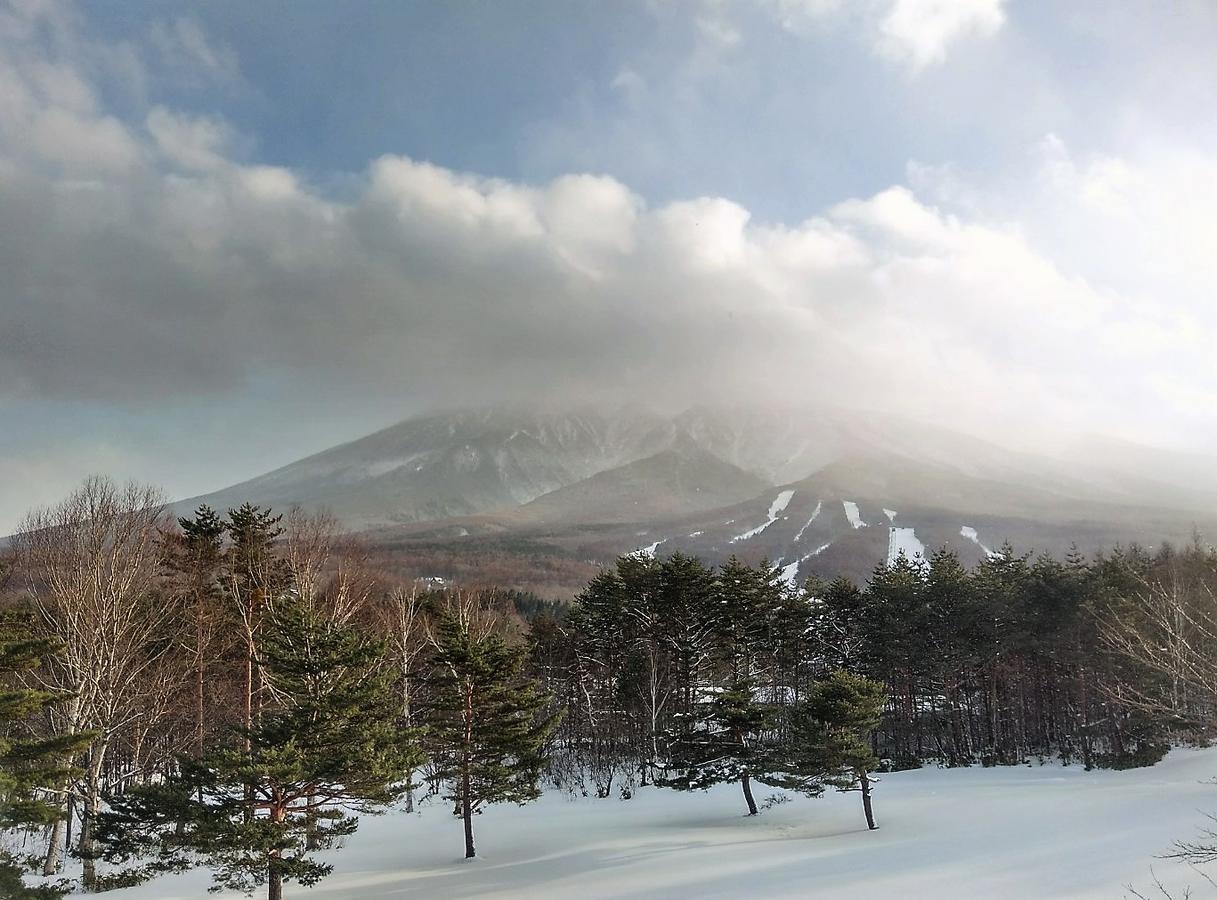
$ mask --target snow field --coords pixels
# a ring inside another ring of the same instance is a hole
[[[1168,888],[1208,889],[1201,876],[1174,862],[1155,858],[1178,839],[1195,837],[1207,811],[1217,810],[1217,788],[1199,783],[1217,774],[1217,749],[1173,751],[1164,762],[1150,769],[1087,772],[1057,765],[943,770],[933,768],[883,775],[874,797],[879,831],[866,831],[858,793],[829,793],[816,800],[798,796],[748,819],[738,785],[723,785],[701,794],[642,787],[630,801],[575,799],[554,791],[526,807],[494,806],[475,820],[480,859],[464,863],[460,823],[443,802],[430,801],[418,813],[365,817],[344,850],[323,854],[336,870],[312,890],[288,884],[285,897],[323,900],[416,897],[473,898],[596,898],[753,897],[936,900],[948,899],[1121,898],[1128,883],[1149,894],[1151,866]],[[117,900],[182,900],[206,897],[210,876],[200,870],[107,895]],[[757,784],[758,802],[776,792]]]
[[[778,520],[778,516],[785,510],[794,494],[794,490],[784,490],[779,493],[768,510],[767,521],[756,527],[729,539],[731,543],[752,538],[761,533]]]

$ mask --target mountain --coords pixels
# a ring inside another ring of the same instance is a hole
[[[351,528],[427,521],[514,507],[605,470],[656,453],[667,445],[663,419],[644,413],[607,414],[584,412],[558,415],[512,410],[476,410],[435,414],[413,419],[301,460],[232,487],[178,504],[179,509],[189,509],[203,502],[221,510],[247,500],[279,508],[297,505],[328,508]]]
[[[970,564],[1009,541],[1018,549],[1064,554],[1075,543],[1086,552],[1122,544],[1188,540],[1194,530],[1217,536],[1217,479],[1203,479],[1203,461],[1127,445],[1059,458],[1024,453],[935,426],[846,410],[756,410],[701,406],[672,415],[637,409],[542,412],[522,409],[466,410],[421,416],[207,496],[178,503],[183,512],[204,501],[221,510],[248,501],[275,507],[328,507],[351,529],[364,530],[388,567],[404,574],[493,581],[570,594],[594,567],[621,553],[687,551],[716,562],[733,553],[751,561],[777,560],[793,581],[813,572],[863,577],[896,550],[929,552],[948,545]]]
[[[765,479],[723,460],[688,440],[681,440],[678,445],[648,457],[598,473],[586,479],[550,492],[522,506],[519,511],[521,522],[643,522],[706,511],[748,500],[769,486]]]

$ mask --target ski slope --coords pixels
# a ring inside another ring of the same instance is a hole
[[[1169,889],[1191,884],[1196,896],[1208,896],[1209,885],[1183,865],[1154,858],[1207,823],[1203,812],[1217,810],[1217,787],[1200,784],[1217,773],[1217,749],[1175,751],[1157,767],[1118,772],[1054,765],[1004,768],[928,769],[884,775],[874,794],[879,831],[866,832],[858,795],[829,793],[817,800],[799,797],[748,819],[736,785],[690,794],[644,787],[630,800],[569,799],[554,791],[527,807],[494,806],[475,819],[479,859],[464,863],[460,822],[441,801],[426,803],[418,813],[365,817],[343,851],[323,854],[336,871],[311,890],[288,884],[284,897],[335,900],[411,897],[510,898],[580,898],[765,897],[869,900],[1079,898],[1122,898],[1128,883],[1150,894],[1150,865]],[[197,871],[106,894],[114,900],[203,900],[210,879]],[[758,785],[758,802],[776,792]]]
[[[764,523],[734,537],[729,541],[732,543],[753,538],[764,531],[778,520],[779,515],[786,509],[795,492],[794,490],[784,490],[778,494],[768,510],[767,519]]]

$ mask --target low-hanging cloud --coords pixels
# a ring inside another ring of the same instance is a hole
[[[1197,153],[1078,160],[1053,136],[1030,155],[1025,176],[1009,184],[973,184],[945,168],[913,167],[908,183],[834,205],[793,226],[756,221],[745,207],[722,197],[703,197],[653,206],[612,177],[576,173],[536,185],[482,177],[398,155],[382,155],[338,191],[317,187],[298,171],[240,161],[237,136],[223,119],[153,106],[135,125],[113,115],[78,65],[37,54],[17,26],[0,24],[0,270],[5,273],[0,334],[0,400],[70,400],[143,409],[238,394],[259,378],[328,384],[331,396],[408,395],[423,406],[529,400],[586,401],[828,403],[891,409],[990,434],[1042,435],[1059,428],[1102,430],[1199,446],[1217,437],[1213,254],[1217,226],[1209,208],[1217,167]],[[1163,238],[1171,218],[1186,234]],[[207,65],[228,57],[197,51]]]

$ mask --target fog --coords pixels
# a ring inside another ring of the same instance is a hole
[[[1217,160],[1213,153],[1214,111],[1197,108],[1194,132],[1153,132],[1111,148],[1078,147],[1048,131],[1012,160],[983,171],[910,159],[900,177],[860,194],[812,204],[790,219],[752,211],[746,199],[711,194],[652,199],[622,177],[577,167],[538,180],[492,177],[386,149],[356,169],[325,172],[275,164],[248,151],[250,139],[209,106],[117,102],[108,87],[117,69],[163,78],[148,54],[166,44],[202,78],[220,79],[238,62],[199,31],[171,27],[130,42],[98,37],[71,6],[18,4],[0,14],[0,418],[0,530],[89,471],[164,479],[175,494],[218,487],[423,409],[500,403],[814,406],[822,404],[894,412],[1025,447],[1055,447],[1086,432],[1208,453],[1217,438]],[[896,65],[905,80],[942,61],[951,40],[995,40],[1007,18],[998,2],[979,18],[910,36],[897,21],[875,41],[874,65]],[[1180,70],[1192,88],[1217,85],[1212,62]]]

